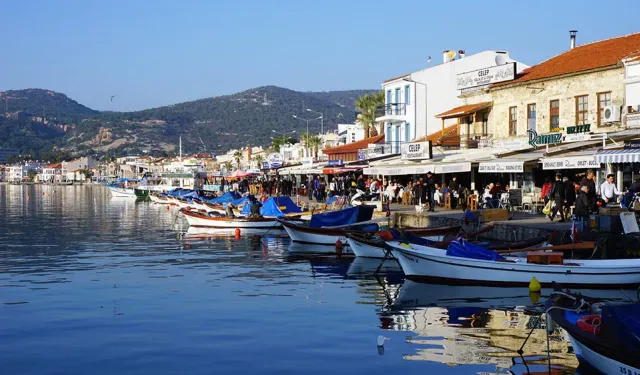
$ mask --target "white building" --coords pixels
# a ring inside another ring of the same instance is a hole
[[[61,180],[62,166],[61,162],[47,165],[42,168],[42,172],[40,178],[41,182],[48,183],[52,183],[57,182]]]
[[[357,124],[338,124],[338,131],[339,139],[338,144],[344,144],[353,143],[364,139],[364,129],[361,124],[355,123]]]
[[[622,60],[625,67],[625,77],[624,81],[625,87],[625,105],[623,108],[623,112],[625,112],[625,122],[627,126],[636,127],[640,127],[640,52],[634,52]]]
[[[421,138],[456,123],[455,119],[442,121],[434,116],[452,108],[462,105],[463,101],[459,97],[463,90],[459,89],[459,74],[478,71],[478,75],[482,76],[482,72],[487,68],[515,63],[515,72],[520,72],[529,66],[511,59],[508,52],[502,51],[486,51],[467,56],[462,50],[457,53],[450,51],[443,51],[443,63],[422,70],[386,80],[382,85],[385,95],[385,103],[384,110],[376,120],[385,123],[385,142],[392,144],[395,152],[399,152],[400,144]],[[475,86],[474,90],[483,88]]]
[[[42,163],[26,163],[23,165],[17,165],[7,166],[5,172],[6,182],[18,182],[27,181],[29,176],[29,171],[32,170],[37,173],[41,171],[42,167]]]

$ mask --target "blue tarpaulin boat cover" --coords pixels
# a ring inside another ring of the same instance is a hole
[[[414,244],[425,246],[429,247],[436,243],[436,241],[426,239],[409,232],[405,232],[404,235],[397,230],[391,229],[390,231],[394,239],[399,241],[408,242]]]
[[[362,205],[344,209],[339,211],[333,211],[315,215],[312,216],[310,223],[310,227],[315,228],[327,227],[351,224],[371,220],[376,206],[370,206]],[[371,229],[375,230],[374,226],[378,226],[374,224]]]
[[[303,211],[288,197],[272,197],[266,200],[260,209],[260,213],[262,216],[277,217],[283,217],[287,214],[292,213],[299,213]],[[244,215],[251,215],[251,206],[252,204],[249,200],[243,207],[241,214]],[[282,206],[285,209],[281,209]]]
[[[191,198],[199,198],[198,192],[196,191],[191,191],[187,193],[180,196],[180,198],[186,199]]]
[[[227,192],[223,194],[223,195],[213,199],[209,200],[209,203],[216,204],[221,204],[225,203],[232,202],[241,198],[240,194],[234,191],[235,192]]]
[[[496,261],[497,260],[504,260],[505,258],[493,251],[474,244],[472,244],[464,240],[455,240],[449,244],[446,254],[448,256],[462,257],[465,258]]]

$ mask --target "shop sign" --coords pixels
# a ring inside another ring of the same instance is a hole
[[[560,143],[562,142],[562,133],[549,133],[540,135],[539,136],[535,130],[528,129],[527,132],[529,137],[528,144],[535,148],[540,145],[546,145]]]
[[[501,161],[496,161],[492,162],[483,162],[479,163],[479,173],[523,173],[524,171],[523,162],[519,161],[515,162]]]
[[[583,124],[585,125],[568,126],[566,129],[566,133],[569,134],[588,133],[590,132],[590,124]]]
[[[624,141],[624,149],[629,149],[636,150],[640,149],[640,140],[626,140],[628,141]]]
[[[270,166],[268,161],[264,161],[263,163],[262,161],[262,169],[270,169]]]
[[[302,166],[306,168],[307,167],[311,167],[313,164],[313,158],[311,157],[303,157],[302,160]]]
[[[471,171],[471,163],[452,163],[450,164],[440,164],[435,166],[435,173],[440,174],[452,173],[467,172]]]
[[[599,168],[600,163],[596,162],[592,154],[591,156],[578,156],[574,157],[554,158],[543,158],[542,160],[543,170],[568,169],[578,169],[595,168]]]
[[[279,153],[271,153],[270,155],[269,153],[267,160],[269,164],[270,168],[276,169],[281,167],[283,165],[284,161],[284,160],[283,156]]]
[[[524,147],[528,144],[526,140],[524,139],[509,139],[507,140],[501,140],[495,141],[493,142],[495,147],[500,148],[515,148]]]
[[[430,141],[423,142],[407,143],[401,145],[401,159],[406,160],[418,160],[431,159],[432,155],[432,147]]]
[[[565,135],[561,138],[563,143],[573,142],[586,141],[591,139],[591,134],[585,133],[581,133],[583,134],[571,134]]]
[[[482,86],[515,79],[516,69],[516,62],[506,64],[458,74],[456,81],[456,90],[462,90]]]
[[[338,159],[334,160],[328,160],[328,166],[333,167],[337,166],[341,166],[344,165],[343,159]]]

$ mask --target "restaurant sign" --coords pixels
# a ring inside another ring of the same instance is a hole
[[[426,141],[424,142],[407,143],[401,145],[401,159],[406,160],[417,160],[432,159],[432,146],[430,141]]]
[[[628,141],[624,141],[624,149],[640,150],[640,140],[626,140]]]
[[[473,71],[458,74],[456,81],[456,89],[459,90],[467,89],[479,86],[483,86],[496,83],[515,79],[516,69],[516,62],[490,67]]]
[[[345,165],[344,164],[343,159],[336,159],[332,160],[328,160],[328,166],[332,167],[339,166]]]
[[[492,161],[490,162],[483,162],[479,163],[479,173],[524,173],[523,161]]]
[[[282,167],[284,160],[283,156],[279,153],[272,153],[268,155],[267,160],[269,164],[270,168],[275,169]]]
[[[569,134],[587,133],[590,132],[590,124],[583,124],[585,125],[568,126],[566,129],[566,133]]]
[[[559,158],[543,158],[542,160],[543,170],[570,169],[598,168],[599,168],[600,164],[596,162],[593,155],[586,155],[584,156],[567,157]]]
[[[535,148],[540,145],[544,145],[560,143],[562,142],[562,133],[549,133],[540,135],[539,136],[535,130],[528,129],[527,132],[529,137],[528,144]]]

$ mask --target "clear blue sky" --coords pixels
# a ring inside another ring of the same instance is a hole
[[[470,54],[488,49],[508,50],[513,58],[532,65],[569,48],[568,29],[578,29],[578,44],[640,31],[636,1],[539,1],[530,3],[507,1],[476,1],[272,0],[21,0],[0,0],[0,23],[4,40],[0,63],[0,89],[45,88],[61,92],[90,107],[102,110],[135,110],[232,93],[263,85],[276,85],[298,90],[326,90],[378,88],[384,79],[426,67],[426,56],[433,56],[432,64],[440,61],[443,49],[464,49]],[[110,103],[109,96],[119,95]]]

